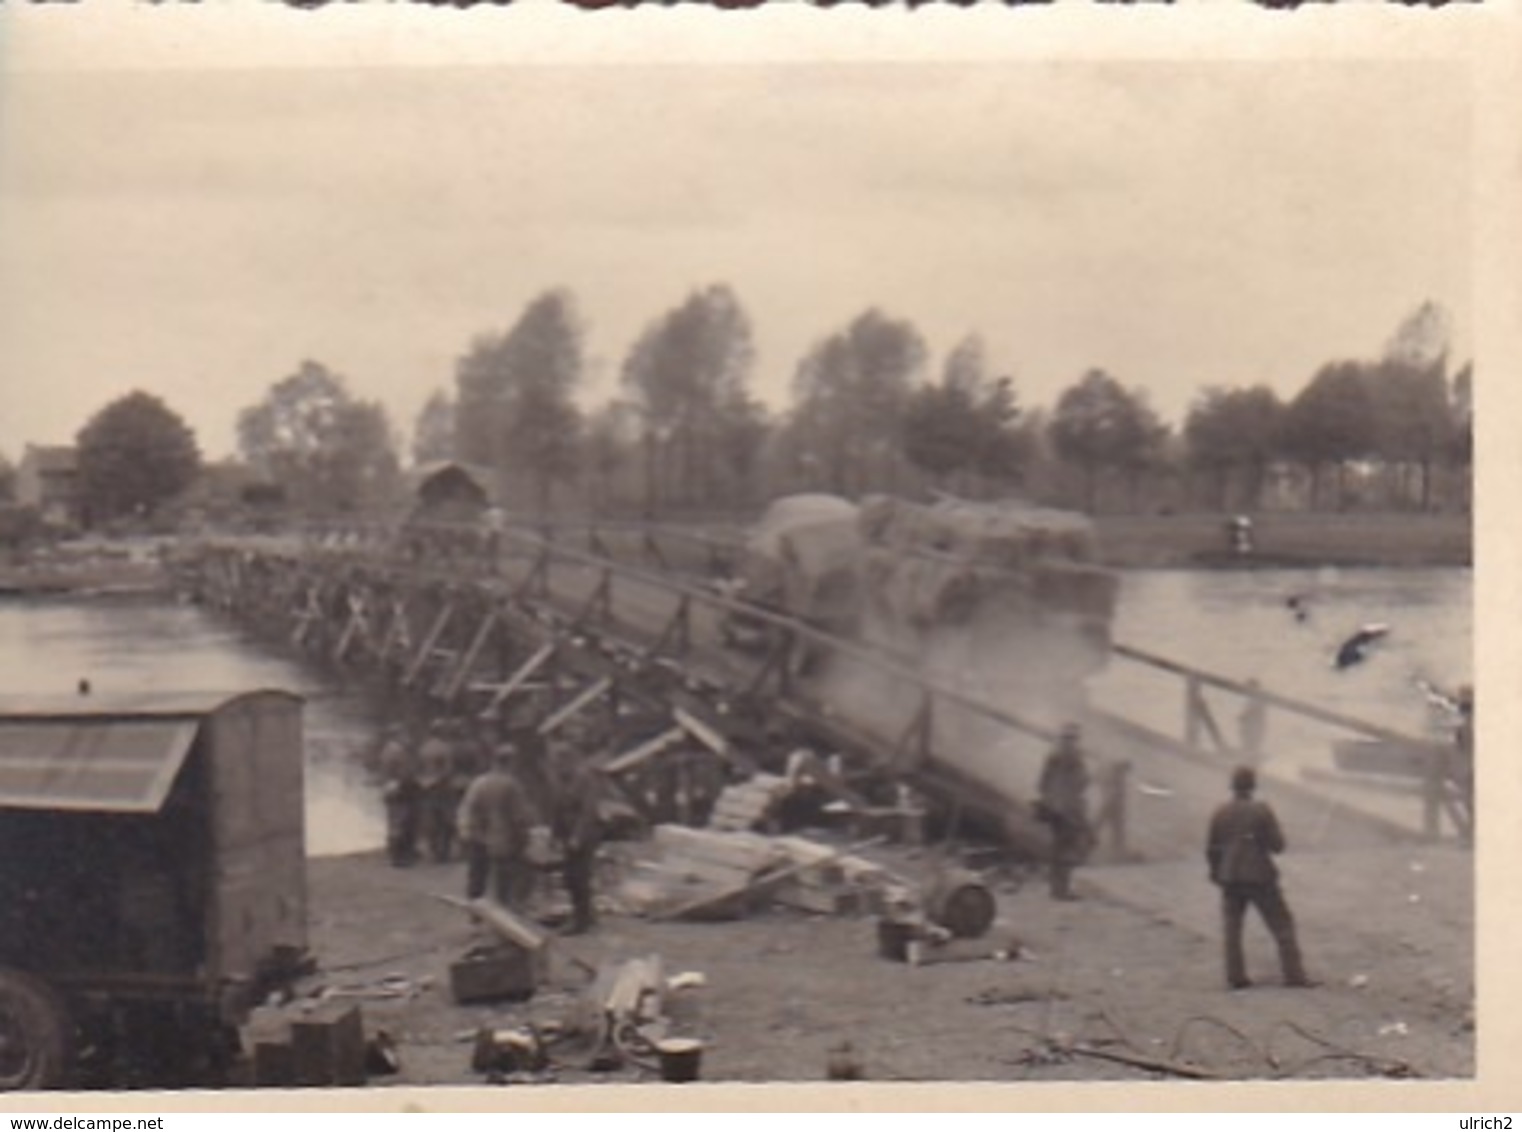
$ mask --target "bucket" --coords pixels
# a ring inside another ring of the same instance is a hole
[[[671,1083],[684,1083],[699,1080],[703,1047],[702,1042],[693,1039],[673,1038],[657,1042],[655,1047],[659,1058],[660,1073],[663,1081]]]

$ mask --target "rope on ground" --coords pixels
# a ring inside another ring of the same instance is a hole
[[[1280,1030],[1289,1030],[1325,1051],[1313,1055],[1287,1068],[1282,1069],[1275,1075],[1281,1078],[1298,1076],[1311,1066],[1322,1062],[1343,1060],[1359,1062],[1379,1075],[1389,1077],[1422,1077],[1422,1073],[1405,1061],[1351,1049],[1340,1045],[1290,1020],[1280,1020],[1271,1031],[1267,1045],[1271,1057],[1276,1038]]]
[[[1141,1047],[1131,1040],[1127,1032],[1115,1018],[1107,1006],[1101,1006],[1094,1017],[1106,1024],[1121,1044],[1131,1049],[1140,1051]]]
[[[1278,1067],[1271,1054],[1261,1047],[1248,1035],[1237,1027],[1213,1015],[1199,1014],[1185,1019],[1176,1030],[1169,1052],[1170,1059],[1177,1059],[1183,1054],[1186,1035],[1197,1024],[1204,1024],[1224,1031],[1234,1037],[1260,1061],[1272,1068]]]

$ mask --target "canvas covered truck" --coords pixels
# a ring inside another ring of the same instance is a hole
[[[1100,565],[1093,524],[1083,515],[1016,502],[972,503],[948,498],[929,504],[872,496],[857,504],[836,497],[811,495],[778,499],[752,529],[741,558],[736,594],[765,609],[863,646],[941,687],[951,688],[1050,731],[1085,715],[1085,680],[1107,664],[1119,577]],[[966,814],[975,811],[1019,842],[1032,840],[1028,811],[1045,747],[1035,736],[992,723],[977,713],[943,703],[933,711],[933,758],[915,771],[918,780]],[[872,665],[813,641],[792,644],[793,668],[834,717],[871,731],[883,742],[911,730],[923,703],[923,690]],[[777,643],[773,623],[741,611],[728,617],[724,633],[731,646],[757,652]]]
[[[237,1055],[237,1029],[254,1005],[299,974],[307,955],[301,699],[285,692],[266,690],[237,695],[192,694],[113,698],[90,696],[0,705],[0,1089],[41,1089],[101,1078],[103,1083],[189,1084],[211,1079]]]
[[[926,505],[877,495],[858,504],[829,495],[798,495],[776,500],[746,537],[733,593],[760,608],[798,619],[825,632],[915,657],[939,643],[959,642],[973,649],[1042,644],[1044,665],[1066,679],[1080,679],[1105,665],[1118,587],[1117,576],[1097,564],[1097,545],[1091,522],[1083,515],[1017,503],[971,503],[949,499]],[[739,613],[725,621],[725,638],[732,646],[755,649],[766,643],[765,621]]]
[[[769,612],[795,617],[825,631],[848,637],[855,634],[861,560],[858,506],[844,499],[822,493],[787,496],[772,502],[759,521],[746,532],[736,573],[727,588],[730,595]],[[726,645],[747,651],[764,651],[772,641],[767,622],[738,611],[725,618],[721,629]]]

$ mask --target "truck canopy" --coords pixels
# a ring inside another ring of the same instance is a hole
[[[252,695],[287,696],[283,691],[235,695],[212,693],[98,698],[93,696],[19,701],[0,700],[0,809],[153,814],[163,807],[203,724],[233,701]]]

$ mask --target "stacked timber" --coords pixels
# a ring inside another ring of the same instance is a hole
[[[784,836],[773,839],[777,845],[801,870],[779,882],[773,891],[773,899],[777,904],[808,912],[829,915],[847,915],[880,914],[896,903],[912,903],[914,899],[911,889],[881,866],[855,854],[840,854],[832,847],[799,836]]]
[[[745,831],[764,826],[774,808],[791,787],[785,777],[759,773],[748,780],[728,786],[720,794],[716,800],[708,822],[710,828],[723,831]]]
[[[818,914],[847,915],[874,913],[915,904],[918,899],[911,886],[858,854],[797,836],[770,837],[747,831],[727,831],[658,825],[644,855],[633,863],[620,891],[621,903],[631,912],[659,918],[706,919],[736,918],[773,904]]]
[[[743,912],[743,900],[719,900],[722,895],[745,890],[756,878],[779,865],[784,858],[765,836],[738,832],[726,834],[676,825],[657,825],[644,853],[634,861],[620,888],[619,900],[628,911],[641,915],[662,916],[674,909],[714,899],[708,918],[730,918]]]

